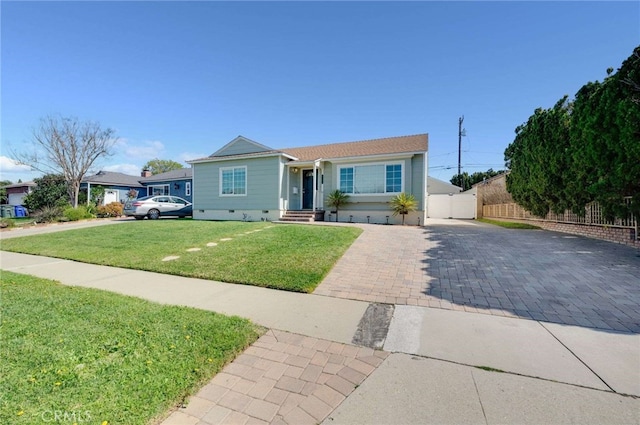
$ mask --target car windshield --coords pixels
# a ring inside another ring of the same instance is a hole
[[[142,201],[147,200],[152,198],[152,196],[146,196],[144,197],[138,198],[135,200]]]

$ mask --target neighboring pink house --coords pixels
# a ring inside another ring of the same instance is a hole
[[[36,187],[36,183],[31,181],[29,182],[19,183],[3,186],[4,189],[6,189],[7,197],[7,203],[10,205],[22,205],[24,197],[32,191]]]

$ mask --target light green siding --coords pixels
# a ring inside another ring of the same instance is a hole
[[[417,210],[424,210],[424,186],[426,178],[426,174],[424,168],[424,155],[414,155],[410,162],[410,171],[411,176],[410,189],[405,186],[405,191],[414,195],[418,203]]]
[[[277,156],[262,158],[249,158],[234,160],[194,164],[194,187],[199,188],[194,200],[194,210],[222,210],[226,209],[233,210],[237,209],[256,210],[279,209],[279,191],[280,187],[279,174],[282,160]],[[220,168],[246,166],[247,192],[246,196],[220,196]]]
[[[268,151],[268,149],[241,137],[238,137],[215,153],[216,156],[223,156],[243,154],[255,153]]]
[[[374,163],[384,162],[393,163],[401,162],[403,169],[403,187],[405,193],[413,194],[419,203],[418,209],[423,209],[423,202],[424,154],[416,154],[411,157],[399,160],[395,159],[386,161],[382,160],[370,161]],[[343,208],[346,210],[361,211],[366,210],[376,210],[378,211],[389,210],[389,202],[394,195],[384,195],[351,195],[349,204]],[[339,176],[338,169],[342,164],[325,163],[324,180],[325,184],[324,189],[325,198],[332,191],[339,188]],[[368,162],[362,161],[354,161],[344,165],[365,164]]]

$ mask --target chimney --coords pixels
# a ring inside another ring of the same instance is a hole
[[[151,171],[147,169],[143,169],[141,175],[142,179],[143,178],[151,177],[152,176],[152,172]]]

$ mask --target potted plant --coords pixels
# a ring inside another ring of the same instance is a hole
[[[338,210],[349,202],[349,195],[344,193],[337,189],[331,192],[330,192],[327,198],[327,205],[333,208],[335,208],[336,212],[336,222],[338,222]]]
[[[417,202],[414,195],[410,194],[400,193],[391,199],[391,208],[395,217],[399,214],[402,215],[402,225],[404,225],[405,215],[412,211],[415,211],[417,206]]]

